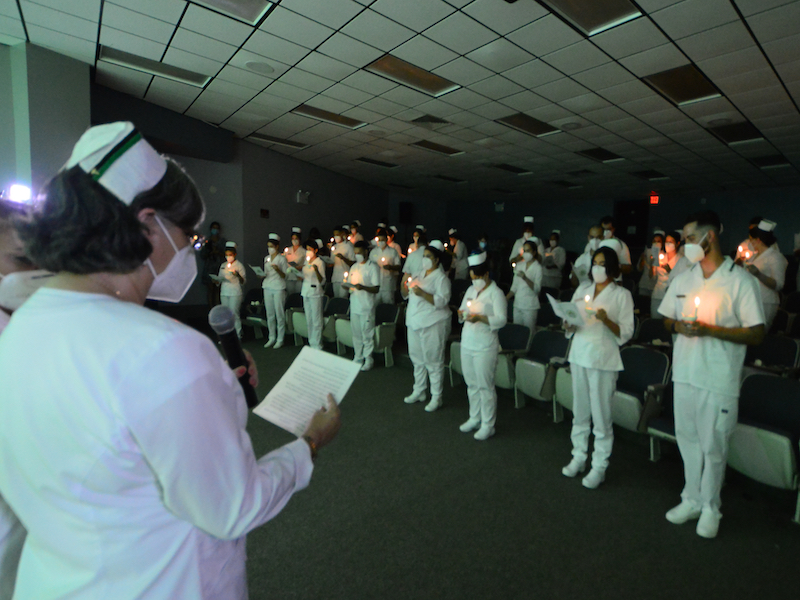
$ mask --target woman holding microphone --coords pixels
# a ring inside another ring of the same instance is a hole
[[[568,338],[573,337],[568,358],[572,374],[573,390],[572,461],[561,470],[566,477],[573,477],[584,471],[588,453],[589,436],[593,424],[594,446],[590,472],[582,481],[583,486],[589,489],[597,488],[604,480],[613,445],[613,428],[611,418],[611,399],[615,391],[618,372],[623,370],[619,347],[632,337],[634,329],[633,300],[629,291],[613,281],[621,274],[617,252],[607,247],[601,247],[594,253],[590,282],[578,287],[571,301],[587,313],[584,325],[577,327],[564,323]]]
[[[408,306],[406,315],[409,353],[414,369],[414,387],[412,393],[403,400],[409,405],[426,399],[427,378],[430,382],[431,400],[424,409],[430,413],[442,406],[442,398],[444,371],[444,351],[447,334],[447,326],[451,317],[449,305],[451,294],[451,282],[440,265],[444,249],[442,242],[435,240],[425,247],[422,262],[422,270],[413,275],[403,279],[401,293],[404,299],[408,297]]]

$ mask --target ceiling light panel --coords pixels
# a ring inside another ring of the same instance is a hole
[[[464,151],[456,149],[450,147],[426,140],[421,140],[408,145],[421,148],[448,156],[453,156],[463,154]]]
[[[637,18],[643,13],[628,0],[541,0],[541,2],[550,7],[552,11],[557,13],[588,36],[597,34]]]
[[[362,157],[355,159],[356,161],[384,168],[391,169],[399,167],[400,165],[383,161],[378,160],[367,157]]]
[[[263,134],[252,134],[245,139],[261,142],[269,143],[297,149],[303,149],[307,147],[307,144],[305,144],[291,140],[285,139]]]
[[[577,154],[599,162],[606,163],[615,162],[625,160],[624,158],[600,147],[576,152]]]
[[[560,130],[544,122],[538,120],[523,113],[519,113],[498,119],[496,122],[513,128],[524,133],[538,137],[544,136],[559,132]]]
[[[682,106],[722,96],[714,85],[693,65],[689,64],[644,77],[643,80],[648,83],[658,92],[678,106]]]
[[[252,25],[258,24],[268,11],[272,7],[273,3],[265,0],[194,0],[194,3],[204,6],[225,15]]]
[[[710,127],[707,129],[713,134],[722,141],[729,145],[734,145],[760,141],[764,139],[760,132],[752,123],[746,122]]]
[[[337,125],[353,129],[357,129],[367,124],[366,123],[352,118],[327,111],[310,105],[302,104],[294,109],[292,112]]]
[[[128,53],[101,45],[100,47],[99,60],[125,67],[160,77],[202,88],[207,85],[211,77],[198,73]]]
[[[434,97],[439,97],[459,88],[459,85],[440,76],[432,73],[391,55],[387,54],[365,67],[366,70]]]

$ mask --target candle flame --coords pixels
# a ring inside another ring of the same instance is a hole
[[[467,303],[467,307],[470,307],[471,305],[471,301],[468,301]]]
[[[750,258],[751,254],[749,251],[745,253],[745,257],[748,259]]]
[[[663,254],[659,254],[659,260],[663,260],[665,257],[665,255]]]
[[[696,296],[694,302],[697,309],[698,306],[699,308],[700,300],[699,296]]]
[[[743,252],[743,248],[742,245],[739,245],[738,248],[738,250],[740,253]]]
[[[590,300],[590,295],[586,295],[585,298],[585,302],[587,302],[587,304]]]
[[[350,272],[345,271],[347,272],[344,272],[344,278],[347,278],[349,273]]]
[[[284,250],[284,253],[288,253],[289,252],[289,248],[287,246]]]

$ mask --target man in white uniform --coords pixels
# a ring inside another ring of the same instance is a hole
[[[522,246],[526,240],[532,239],[537,246],[539,260],[541,263],[545,250],[541,239],[533,235],[534,229],[534,216],[525,216],[523,222],[523,232],[522,237],[516,240],[513,245],[509,258],[509,263],[514,263],[520,260],[522,256]]]
[[[745,265],[745,269],[758,280],[765,314],[765,330],[769,332],[777,312],[780,301],[780,291],[784,288],[786,270],[788,266],[788,260],[778,251],[778,247],[774,232],[777,223],[767,220],[762,220],[758,225],[750,230],[750,243],[756,256]]]
[[[348,297],[348,290],[342,287],[344,279],[344,273],[347,272],[355,259],[354,254],[354,247],[345,236],[345,232],[341,229],[334,229],[334,243],[331,247],[331,255],[333,258],[333,270],[331,278],[334,298],[344,298]]]
[[[385,229],[380,229],[376,237],[377,239],[377,247],[373,248],[369,255],[369,259],[377,265],[380,269],[380,291],[378,295],[378,302],[385,304],[395,304],[395,292],[397,289],[397,282],[401,267],[399,254],[387,244],[388,237]]]
[[[760,344],[764,336],[764,316],[758,284],[755,278],[722,254],[719,241],[720,226],[719,217],[711,210],[690,215],[684,228],[685,256],[694,266],[676,277],[668,289],[659,309],[665,320],[666,329],[677,335],[673,356],[674,408],[676,438],[684,464],[685,482],[681,503],[666,513],[667,520],[676,524],[699,518],[696,531],[701,537],[712,538],[717,535],[721,513],[720,493],[725,471],[729,438],[737,421],[739,385],[747,345]]]
[[[374,365],[373,353],[374,349],[375,313],[376,302],[380,283],[380,268],[372,261],[367,259],[370,252],[369,245],[366,241],[358,241],[355,247],[355,262],[352,266],[348,276],[350,299],[350,317],[354,348],[354,362],[362,363],[361,371],[369,371]]]
[[[591,280],[589,276],[592,265],[592,258],[599,246],[602,239],[602,227],[598,225],[593,225],[589,230],[587,237],[587,243],[582,254],[578,257],[573,266],[570,278],[571,283],[574,288],[589,283]]]
[[[280,253],[280,238],[277,233],[269,233],[268,254],[265,258],[263,268],[265,274],[262,284],[269,335],[268,340],[263,347],[268,348],[272,346],[277,350],[283,346],[285,335],[285,311],[286,287],[286,275],[288,268],[288,264],[284,255]]]
[[[622,248],[618,252],[618,256],[620,263],[620,270],[623,275],[628,274],[632,271],[632,267],[630,251],[626,243],[615,236],[615,226],[613,216],[604,216],[601,221],[601,226],[603,230],[603,238],[606,240],[616,240]]]

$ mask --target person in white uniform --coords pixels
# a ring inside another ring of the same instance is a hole
[[[644,252],[640,255],[636,268],[641,275],[637,288],[639,296],[651,296],[656,282],[654,275],[653,268],[659,264],[659,256],[665,254],[665,231],[658,228],[654,230],[650,248],[646,248]]]
[[[534,333],[540,304],[539,295],[541,291],[543,278],[543,268],[537,259],[537,247],[535,243],[529,240],[524,243],[522,260],[516,263],[514,267],[514,275],[510,291],[507,295],[506,299],[514,298],[513,309],[513,322],[516,324],[525,325]]]
[[[746,270],[758,280],[763,304],[765,320],[765,329],[768,333],[776,315],[780,302],[780,296],[779,292],[783,289],[788,261],[778,250],[774,230],[777,223],[767,220],[763,220],[750,232],[750,243],[755,253],[755,257],[745,266]]]
[[[401,294],[409,300],[406,315],[409,354],[414,368],[414,384],[412,393],[403,400],[408,404],[424,401],[429,380],[430,384],[431,399],[424,410],[433,412],[442,406],[442,398],[444,374],[444,354],[448,328],[451,317],[449,305],[451,294],[451,283],[441,266],[441,260],[444,253],[442,241],[434,240],[431,244],[424,248],[421,269],[413,275],[403,278]]]
[[[570,282],[573,288],[589,283],[591,281],[590,276],[594,252],[598,249],[603,238],[602,229],[599,225],[593,225],[589,230],[587,237],[587,243],[582,254],[576,260],[572,267],[570,278]]]
[[[666,519],[677,525],[699,518],[696,531],[701,537],[712,538],[717,535],[721,513],[720,491],[724,480],[729,439],[737,421],[741,374],[747,346],[762,343],[765,331],[763,307],[757,280],[720,251],[720,219],[713,211],[704,211],[688,217],[684,226],[685,256],[694,266],[677,277],[669,287],[659,309],[665,320],[665,329],[677,335],[673,353],[674,415],[677,442],[684,465],[685,484],[680,503],[666,513]]]
[[[452,262],[450,267],[453,272],[453,278],[466,280],[469,272],[468,258],[468,253],[466,245],[459,235],[455,228],[451,228],[448,232],[449,238],[449,244],[444,245],[446,251],[451,257]]]
[[[348,277],[350,300],[350,317],[354,348],[354,362],[362,364],[361,371],[369,371],[374,365],[373,357],[375,337],[375,312],[380,285],[380,269],[375,263],[367,258],[370,253],[370,245],[364,241],[358,241],[355,247],[354,263],[349,272]]]
[[[560,244],[560,230],[554,230],[551,234],[548,245],[542,258],[543,271],[542,286],[560,290],[562,281],[562,272],[566,262],[566,250]]]
[[[342,286],[344,279],[344,273],[348,272],[355,259],[354,247],[345,236],[345,232],[341,229],[335,229],[333,238],[334,242],[331,248],[331,255],[333,258],[333,269],[331,277],[333,292],[333,296],[337,298],[344,298],[348,297],[348,290]]]
[[[225,251],[225,262],[220,266],[218,276],[224,278],[220,285],[220,296],[221,304],[227,307],[233,312],[235,320],[235,327],[238,337],[242,338],[242,329],[240,312],[243,296],[243,286],[246,282],[246,272],[244,264],[237,260],[237,246],[235,242],[227,241]]]
[[[286,280],[288,265],[286,257],[280,253],[280,236],[276,233],[270,233],[268,241],[268,254],[265,258],[263,268],[265,274],[262,283],[268,328],[268,339],[264,346],[266,348],[273,347],[277,350],[283,346],[285,335],[285,316]]]
[[[537,250],[538,260],[541,261],[545,250],[541,240],[534,235],[534,216],[525,216],[523,220],[523,229],[522,236],[514,242],[509,258],[509,263],[513,264],[521,259],[523,252],[522,247],[525,241],[532,240],[537,246]]]
[[[409,248],[408,253],[403,265],[402,276],[405,278],[416,275],[422,268],[422,260],[424,257],[424,249],[427,245],[427,237],[425,233],[419,229],[414,232],[414,243]]]
[[[322,350],[323,306],[324,289],[326,281],[325,263],[318,256],[319,246],[317,241],[309,239],[304,245],[306,251],[305,258],[305,263],[302,269],[303,282],[301,292],[308,330],[309,338],[309,344],[312,348]]]
[[[657,264],[651,266],[653,277],[656,282],[651,295],[651,301],[650,314],[652,318],[660,318],[658,310],[669,286],[678,275],[690,267],[691,263],[687,260],[681,251],[680,244],[681,238],[679,232],[672,232],[666,236],[663,254],[659,255]]]
[[[632,269],[630,250],[626,243],[615,235],[616,231],[613,216],[606,216],[601,219],[601,226],[603,230],[603,236],[605,240],[616,240],[622,248],[618,252],[618,257],[620,264],[620,270],[621,274],[629,274]]]
[[[383,304],[395,304],[395,293],[397,289],[397,282],[401,269],[401,263],[399,254],[392,248],[388,247],[387,241],[388,237],[385,229],[380,229],[376,236],[376,247],[372,249],[369,255],[369,260],[375,263],[380,268],[380,289],[377,301]]]
[[[417,224],[415,229],[412,233],[412,243],[409,245],[406,256],[409,257],[415,251],[419,248],[419,241],[420,237],[426,235],[426,228],[422,225]]]
[[[287,294],[293,294],[300,293],[302,288],[302,269],[305,264],[305,250],[301,244],[301,229],[298,227],[292,227],[291,240],[291,245],[285,248],[284,255],[290,268],[287,270],[286,283],[286,288]]]
[[[466,292],[458,310],[459,321],[464,323],[461,340],[461,356],[463,376],[466,384],[469,403],[469,419],[460,426],[460,430],[465,433],[477,430],[473,437],[482,442],[495,434],[497,397],[494,381],[499,349],[498,331],[507,323],[507,302],[502,290],[489,278],[489,267],[486,252],[469,256],[469,269],[472,285]]]
[[[330,397],[327,410],[316,414],[302,437],[257,460],[246,428],[247,406],[237,377],[246,374],[246,366],[232,372],[208,337],[143,305],[146,298],[178,302],[196,277],[197,264],[189,239],[206,211],[194,184],[178,165],[158,155],[129,123],[113,123],[90,128],[79,141],[64,169],[43,188],[41,208],[19,232],[33,261],[57,274],[18,309],[0,339],[1,408],[4,434],[0,437],[0,491],[29,532],[17,574],[15,597],[48,600],[71,598],[245,600],[248,596],[245,569],[246,534],[276,516],[294,493],[307,487],[313,470],[312,453],[336,436],[340,412]],[[18,377],[34,357],[57,371],[54,377]],[[250,383],[257,385],[257,374],[251,362]]]
[[[354,247],[356,242],[363,241],[364,237],[359,231],[361,224],[360,220],[355,219],[349,226],[350,234],[348,237],[348,240]]]
[[[734,260],[739,264],[751,261],[755,254],[755,250],[751,243],[751,236],[752,230],[762,222],[763,217],[759,216],[755,216],[750,221],[748,227],[748,237],[739,244],[737,248]]]
[[[582,481],[582,486],[594,490],[604,481],[613,446],[614,437],[611,413],[611,400],[616,388],[618,374],[623,368],[619,347],[629,341],[634,332],[633,299],[629,290],[615,283],[620,268],[617,253],[606,247],[601,247],[594,254],[591,274],[592,282],[581,286],[575,291],[572,300],[587,316],[584,326],[576,327],[565,323],[566,336],[572,338],[568,359],[571,368],[573,389],[572,459],[561,471],[566,477],[574,477],[586,469],[590,432],[595,435],[590,471]]]
[[[397,226],[391,225],[387,230],[387,245],[396,250],[402,261],[407,257],[403,252],[402,246],[396,242],[396,238],[398,231]]]

